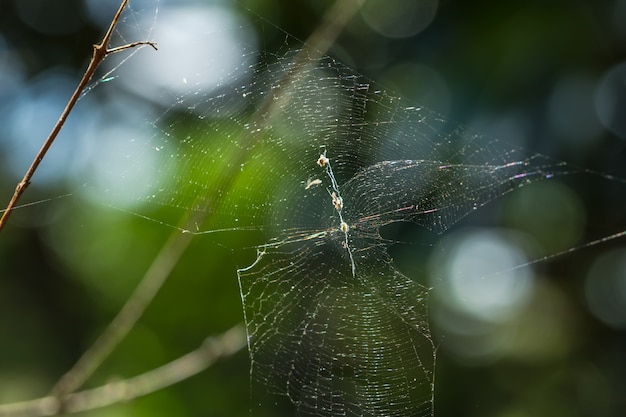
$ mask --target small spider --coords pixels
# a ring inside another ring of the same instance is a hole
[[[321,154],[317,161],[317,164],[321,167],[325,167],[329,161],[329,159],[323,154]]]
[[[349,231],[349,227],[347,223],[344,221],[343,220],[340,224],[340,228],[339,228],[343,233],[347,233]]]
[[[335,207],[337,211],[340,211],[343,207],[342,197],[336,196],[338,195],[334,192],[331,193],[332,203],[334,207]]]

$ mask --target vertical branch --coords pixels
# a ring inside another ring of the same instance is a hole
[[[116,316],[96,341],[67,373],[63,375],[53,388],[49,396],[36,403],[37,407],[48,407],[50,401],[60,406],[66,405],[68,412],[71,408],[64,402],[81,398],[86,398],[86,394],[79,393],[73,394],[80,388],[134,326],[163,284],[186,250],[194,235],[187,233],[181,233],[178,228],[172,234],[152,263],[136,289]],[[143,45],[156,46],[152,41],[136,42],[114,48],[107,47],[115,27],[128,0],[123,0],[101,43],[94,45],[93,56],[84,75],[62,114],[22,180],[17,186],[15,192],[0,221],[1,230],[21,196],[30,183],[36,169],[57,136],[70,112],[100,64],[110,54]],[[325,54],[348,21],[359,8],[364,0],[338,0],[326,14],[322,23],[307,41],[306,49],[315,59]],[[306,72],[308,68],[306,55],[299,55],[294,70],[285,76],[289,80],[298,72]],[[272,105],[271,100],[267,100],[258,112],[251,117],[257,118],[270,112],[276,104]],[[101,402],[101,390],[89,391],[90,404]],[[228,172],[227,177],[231,186],[237,176],[237,172]],[[186,223],[192,225],[208,219],[198,219],[191,216]],[[209,365],[208,361],[198,361],[204,365],[189,368],[196,369]],[[234,351],[241,346],[237,341],[230,351]],[[54,409],[44,416],[58,413],[60,409]],[[141,391],[147,392],[158,387],[150,385],[150,387]],[[88,409],[92,406],[77,406],[76,409]],[[186,375],[178,374],[177,379],[185,379]],[[240,154],[240,158],[245,159],[248,154]],[[189,226],[182,230],[192,230]]]
[[[17,185],[14,193],[4,212],[0,218],[0,231],[3,229],[19,200],[30,184],[33,176],[47,152],[52,145],[58,134],[61,130],[67,118],[87,85],[93,76],[96,70],[108,55],[128,49],[143,45],[150,45],[156,50],[156,43],[147,41],[135,42],[111,49],[107,48],[114,30],[125,7],[126,7],[128,0],[123,0],[108,29],[101,42],[93,45],[93,54],[88,66],[84,74],[62,113],[22,179]]]
[[[70,394],[80,387],[100,365],[132,328],[143,313],[185,251],[193,236],[177,229],[170,237],[154,260],[135,291],[129,298],[121,310],[96,341],[83,355],[79,360],[58,382],[52,390],[52,395],[61,397]],[[360,7],[364,0],[338,0],[335,4],[326,14],[323,21],[320,25],[307,40],[307,49],[312,55],[319,57],[325,54],[343,28]],[[253,115],[252,119],[260,118],[271,112],[273,100],[266,100],[259,110]],[[189,218],[182,230],[192,230],[192,226],[209,219],[203,218]],[[298,62],[293,70],[300,71],[307,71],[305,56],[300,55],[296,58]],[[237,172],[227,172],[225,176],[231,185],[237,176]],[[288,79],[296,74],[292,72],[286,75]],[[239,156],[243,160],[248,156],[244,154]],[[232,166],[239,166],[238,162]]]

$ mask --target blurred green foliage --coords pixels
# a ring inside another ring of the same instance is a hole
[[[626,39],[614,17],[623,1],[498,2],[493,0],[467,1],[440,1],[433,23],[417,35],[401,39],[387,38],[370,29],[359,15],[354,19],[330,53],[367,76],[449,117],[542,154],[626,178],[624,141],[600,129],[589,138],[570,137],[553,127],[550,110],[556,85],[573,76],[597,81],[607,69],[624,60]],[[17,210],[0,236],[0,404],[44,396],[59,376],[70,367],[125,302],[172,229],[98,204],[63,198]],[[623,239],[578,251],[537,265],[539,276],[535,297],[521,315],[489,337],[502,353],[496,360],[472,361],[440,348],[437,361],[436,416],[618,416],[625,406],[623,395],[626,390],[626,332],[603,325],[586,308],[583,285],[586,273],[599,255],[623,243]],[[243,320],[235,269],[251,264],[255,250],[232,251],[232,235],[195,241],[138,324],[90,382],[93,387],[113,377],[128,377],[151,369],[196,348],[206,336],[220,332]],[[506,196],[458,227],[473,224],[506,227],[534,236],[532,255],[539,257],[624,229],[625,186],[622,182],[576,175],[563,185],[543,184]],[[136,401],[84,414],[91,416],[243,416],[249,413],[249,365],[246,352],[241,352],[185,382]],[[21,73],[25,83],[51,68],[62,67],[80,74],[91,53],[90,45],[100,38],[101,29],[85,18],[80,0],[57,2],[67,19],[78,23],[64,33],[42,33],[20,16],[16,0],[0,2],[0,36],[22,59]],[[302,40],[318,25],[330,1],[249,0],[242,5]],[[7,168],[6,157],[0,154],[0,197],[7,202],[17,179]],[[62,183],[38,189],[36,177],[27,202],[69,192]],[[282,49],[285,36],[260,33],[262,47],[272,52]],[[409,72],[418,65],[437,80],[438,90]],[[12,105],[0,86],[0,112],[8,112]],[[424,268],[401,259],[397,260],[408,272]],[[434,328],[436,344],[447,335]],[[0,153],[9,152],[5,146],[0,130]],[[571,113],[572,121],[592,115]],[[550,216],[542,226],[538,213]],[[28,7],[40,7],[39,3],[30,1]]]

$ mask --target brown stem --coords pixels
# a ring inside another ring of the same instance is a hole
[[[190,243],[193,235],[189,233],[183,233],[176,231],[170,237],[156,256],[135,290],[118,313],[96,340],[68,372],[64,374],[53,388],[50,394],[59,397],[64,397],[79,388],[93,373],[109,355],[134,326],[145,310],[154,298]],[[186,229],[202,219],[192,216],[184,225]]]
[[[192,230],[193,225],[202,223],[206,218],[191,217],[181,229],[176,229],[170,237],[154,260],[135,291],[129,298],[121,310],[94,343],[83,355],[79,360],[59,381],[52,390],[52,395],[61,396],[67,395],[79,388],[132,328],[163,284],[167,277],[182,255],[190,242],[192,235],[187,233],[181,233],[180,230]],[[306,53],[318,57],[324,54],[339,34],[340,30],[354,14],[362,4],[362,0],[338,0],[334,7],[327,12],[323,22],[307,41],[308,49],[296,58],[297,63],[295,67],[295,71],[306,71]],[[265,102],[252,118],[261,120],[271,112],[273,98]],[[225,176],[230,180],[229,185],[236,179],[236,172],[232,172]],[[295,74],[292,72],[286,75],[286,81]],[[239,155],[242,161],[247,155]]]
[[[58,414],[60,409],[67,412],[85,410],[96,406],[70,405],[82,403],[78,399],[86,399],[88,392],[92,402],[104,405],[119,401],[103,394],[103,388],[71,394],[85,382],[136,323],[186,249],[192,238],[191,234],[181,233],[178,229],[171,236],[154,260],[135,291],[114,319],[96,341],[83,355],[70,371],[63,376],[52,390],[51,396],[28,402],[30,412],[25,412],[16,415],[31,416]],[[335,6],[326,15],[323,23],[309,39],[307,51],[314,59],[324,54],[336,38],[349,19],[360,7],[362,0],[338,0]],[[103,40],[99,45],[94,45],[94,56],[83,78],[55,129],[40,152],[34,163],[38,164],[61,127],[65,119],[97,67],[108,54],[142,45],[149,45],[157,49],[152,42],[137,42],[111,49],[105,47],[111,36],[114,27],[128,0],[124,0]],[[27,173],[24,180],[17,186],[15,201],[22,194],[32,175]],[[296,60],[295,71],[306,71],[304,52]],[[265,103],[255,117],[266,115],[272,108],[271,104]],[[33,409],[47,409],[48,413],[40,411],[36,414],[31,413]],[[202,223],[203,219],[190,219],[191,224]],[[9,205],[5,215],[14,207],[14,203]],[[294,75],[292,71],[286,76],[287,80]],[[126,388],[126,385],[116,385],[117,388]]]
[[[23,178],[17,185],[14,193],[9,203],[0,218],[0,231],[4,227],[22,195],[31,183],[31,180],[39,165],[61,130],[67,118],[98,67],[110,53],[114,53],[138,46],[143,45],[149,45],[156,49],[156,44],[148,41],[134,42],[130,44],[110,49],[107,48],[114,29],[128,0],[123,0],[106,33],[103,38],[101,43],[93,45],[93,54],[89,64],[82,78],[52,130],[37,154]]]
[[[58,415],[64,413],[73,413],[91,410],[117,403],[129,401],[139,397],[144,396],[177,383],[203,371],[220,359],[231,356],[246,346],[246,334],[243,325],[239,324],[218,336],[207,338],[199,348],[179,358],[164,365],[132,378],[110,382],[102,386],[82,391],[62,397],[52,396],[16,403],[0,405],[0,417],[37,417]]]

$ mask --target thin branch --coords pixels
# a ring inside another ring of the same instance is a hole
[[[135,291],[129,298],[122,309],[96,341],[83,355],[70,371],[65,374],[54,387],[50,395],[61,396],[67,395],[79,388],[100,365],[132,328],[150,303],[186,249],[193,235],[182,233],[177,229],[170,237],[154,260]],[[338,0],[334,7],[327,12],[321,25],[309,38],[307,44],[308,48],[320,56],[324,54],[337,37],[340,31],[359,8],[364,0]],[[271,100],[267,100],[252,118],[258,118],[271,112]],[[202,224],[205,219],[191,218],[182,230],[192,230],[193,224]],[[232,183],[238,175],[234,172],[227,173],[225,177]],[[302,65],[297,65],[299,69],[306,70]],[[286,77],[293,76],[293,72]]]
[[[73,413],[91,410],[122,402],[129,401],[152,393],[172,385],[204,371],[218,360],[232,355],[241,350],[246,344],[246,334],[243,324],[238,324],[219,336],[207,338],[199,348],[169,363],[137,376],[124,380],[114,381],[99,387],[82,391],[62,397],[54,396],[49,396],[33,400],[10,404],[0,405],[0,417],[38,417],[58,415],[64,413]]]
[[[108,55],[120,52],[126,50],[138,47],[139,46],[147,46],[145,45],[151,46],[154,50],[158,50],[156,43],[149,41],[138,41],[116,47],[106,49],[106,54]]]
[[[289,93],[285,89],[294,89],[294,83],[304,82],[306,77],[299,77],[309,72],[312,64],[316,62],[327,53],[349,21],[361,8],[365,0],[336,0],[324,15],[321,22],[306,40],[303,49],[298,52],[294,59],[293,65],[287,70],[276,84],[277,88],[272,89],[265,97],[258,108],[250,118],[251,124],[271,124],[273,117],[280,112],[273,113],[274,108],[288,108]],[[243,151],[232,166],[237,167],[247,159],[247,151]],[[259,137],[249,134],[244,138],[243,142],[252,142],[244,149],[251,149],[254,141]],[[233,175],[224,177],[234,179],[237,173],[233,170]]]
[[[77,389],[87,380],[132,328],[150,303],[190,243],[192,234],[180,233],[177,229],[170,237],[154,260],[135,291],[115,318],[96,341],[77,362],[72,369],[65,374],[54,387],[50,396],[29,403],[31,408],[52,410],[53,414],[42,414],[40,410],[39,415],[55,415],[61,406],[65,412],[85,410],[95,406],[82,406],[70,404],[81,404],[79,400],[69,401],[77,398],[89,404],[103,404],[98,406],[119,402],[122,398],[107,394],[103,387],[93,390],[72,394]],[[356,12],[362,3],[362,0],[339,0],[336,4],[326,15],[323,23],[309,39],[308,52],[315,51],[311,54],[317,57],[323,55],[334,41],[351,16]],[[94,57],[102,55],[100,62],[108,54],[141,45],[156,46],[149,42],[138,42],[107,50],[104,46],[110,37],[113,29],[126,2],[124,1],[114,19],[102,43],[94,46]],[[255,116],[267,114],[272,108],[271,104],[267,106],[262,106]],[[301,63],[305,61],[301,55],[297,60],[302,60],[294,67],[299,71],[306,71],[306,66]],[[191,219],[190,225],[201,223],[203,219]],[[112,387],[128,389],[126,385],[117,385],[113,383]],[[15,415],[34,417],[33,413]],[[81,82],[80,91],[87,84]],[[293,76],[292,72],[287,75],[288,79]],[[88,401],[86,392],[91,396]],[[234,181],[235,175],[229,180]]]
[[[107,46],[122,13],[127,4],[128,0],[123,0],[108,29],[101,42],[93,45],[93,54],[89,64],[82,78],[52,130],[37,154],[23,178],[17,185],[14,193],[9,203],[0,218],[0,231],[4,227],[22,195],[31,183],[32,178],[38,167],[61,130],[67,118],[87,85],[91,79],[96,70],[108,55],[131,48],[144,45],[148,45],[157,50],[155,42],[146,41],[136,42],[110,49]]]
[[[322,22],[307,39],[306,42],[309,54],[309,60],[315,61],[327,53],[330,48],[335,42],[345,27],[352,18],[361,8],[365,0],[337,0],[329,10],[324,14]]]
[[[68,372],[64,374],[53,388],[50,394],[59,397],[63,397],[81,387],[84,383],[110,354],[134,326],[154,298],[190,243],[193,235],[189,233],[182,233],[177,230],[168,239],[154,259],[135,290],[115,317],[93,344],[80,358]],[[187,228],[201,220],[193,216],[186,223]]]

